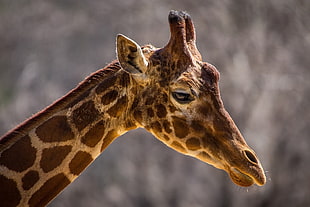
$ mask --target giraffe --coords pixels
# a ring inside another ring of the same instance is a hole
[[[88,77],[75,88],[58,100],[4,135],[0,140],[0,206],[45,206],[68,185],[113,142],[116,138],[130,130],[138,128],[144,128],[169,147],[181,153],[194,157],[215,167],[226,171],[234,183],[240,186],[265,185],[266,179],[262,166],[254,151],[246,143],[240,132],[225,108],[220,96],[219,85],[219,73],[213,65],[202,61],[202,57],[197,49],[195,29],[191,18],[186,12],[178,11],[170,11],[168,18],[170,26],[170,40],[164,48],[157,48],[151,45],[139,46],[136,42],[121,34],[117,35],[117,59]]]

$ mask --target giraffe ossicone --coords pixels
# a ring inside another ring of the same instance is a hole
[[[147,45],[140,47],[137,43],[123,35],[117,35],[117,60],[92,74],[66,95],[4,135],[0,140],[0,206],[45,206],[79,175],[115,138],[128,131],[139,127],[143,127],[168,146],[179,152],[196,158],[226,171],[234,183],[241,186],[264,185],[266,181],[263,169],[259,160],[252,149],[248,146],[232,119],[225,109],[221,99],[218,85],[219,73],[215,67],[208,63],[202,61],[201,55],[197,49],[194,25],[189,15],[184,12],[171,11],[168,18],[170,26],[171,36],[167,45],[163,48],[157,48],[151,45]]]

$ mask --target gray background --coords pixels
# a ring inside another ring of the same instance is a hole
[[[198,207],[203,206],[221,207],[229,206],[310,206],[310,172],[309,168],[310,154],[310,113],[309,109],[310,99],[309,67],[310,63],[310,0],[262,0],[258,1],[238,0],[234,1],[224,0],[171,1],[131,0],[82,1],[78,0],[63,1],[33,0],[0,0],[0,135],[63,95],[90,73],[104,66],[115,58],[115,35],[122,33],[137,41],[140,45],[151,43],[159,47],[165,46],[169,38],[169,30],[167,16],[170,9],[185,10],[190,13],[196,26],[198,47],[205,60],[215,65],[221,73],[220,88],[225,105],[245,137],[249,145],[255,149],[267,173],[267,185],[259,187],[242,188],[234,185],[225,173],[190,157],[183,156],[168,148],[142,129],[130,132],[116,140],[87,170],[57,198],[49,206],[69,207],[122,206],[162,206]]]

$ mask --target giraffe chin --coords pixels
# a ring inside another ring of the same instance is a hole
[[[233,167],[231,168],[230,169],[229,174],[232,181],[236,184],[243,187],[248,187],[254,184],[255,183],[254,179],[247,175],[243,173],[237,169]]]

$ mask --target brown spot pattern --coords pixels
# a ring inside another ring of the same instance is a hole
[[[145,102],[145,105],[152,105],[154,101],[154,98],[152,97],[148,97]]]
[[[40,189],[33,194],[28,203],[30,207],[45,206],[56,196],[69,184],[70,184],[70,180],[62,173],[61,173],[57,175],[56,175],[45,182]]]
[[[173,113],[178,110],[177,109],[177,108],[171,105],[169,105],[169,110],[172,114]]]
[[[198,113],[206,116],[207,115],[212,114],[212,108],[209,104],[205,103],[206,104],[198,108]]]
[[[170,67],[172,71],[174,71],[176,67],[176,63],[174,62],[172,62],[171,67]]]
[[[202,152],[197,155],[200,159],[208,161],[208,160],[212,160],[211,156],[207,153],[206,152]]]
[[[93,127],[81,138],[81,142],[90,147],[95,147],[102,138],[103,135],[105,130],[104,123],[104,121],[100,121]]]
[[[44,142],[60,142],[70,140],[74,138],[74,135],[67,121],[67,117],[63,116],[56,116],[51,118],[45,122],[36,129],[36,133],[39,138]]]
[[[128,101],[127,96],[123,96],[123,97],[119,99],[115,105],[110,108],[107,112],[110,116],[115,117],[117,117],[124,113],[125,109],[126,111]]]
[[[167,141],[169,141],[171,139],[165,134],[164,133],[163,138]]]
[[[127,87],[128,84],[129,86],[130,82],[130,75],[127,73],[122,73],[124,74],[120,77],[119,82],[120,86],[123,88]]]
[[[80,106],[79,108],[74,111],[73,112],[72,116],[72,120],[75,125],[79,131],[80,131],[90,124],[91,123],[96,120],[99,115],[99,111],[96,109],[94,104],[92,101],[88,101]]]
[[[161,124],[157,121],[156,122],[152,122],[150,125],[150,127],[153,131],[158,132],[162,132],[162,128]]]
[[[175,135],[179,138],[183,138],[187,136],[189,132],[189,129],[185,120],[182,119],[177,117],[173,117],[173,124]]]
[[[131,120],[127,120],[124,125],[126,130],[128,130],[128,131],[136,128],[137,127],[135,123]]]
[[[192,121],[191,125],[192,129],[196,132],[194,133],[202,133],[207,130],[201,125],[199,121],[194,121],[196,120]]]
[[[171,147],[178,151],[183,152],[181,153],[186,153],[187,152],[185,148],[178,142],[177,141],[173,141],[171,145]]]
[[[27,134],[26,136],[22,137],[15,143],[9,148],[4,151],[1,155],[0,160],[0,165],[4,165],[5,166],[9,169],[14,171],[21,172],[27,169],[33,165],[35,161],[36,155],[36,148],[32,147],[30,138]]]
[[[101,147],[101,153],[105,148],[106,150],[106,148],[115,138],[119,136],[116,130],[112,130],[110,131],[109,131],[105,137],[104,137],[102,146]]]
[[[135,111],[134,111],[133,115],[137,122],[141,124],[143,120],[143,116],[142,111],[137,110]]]
[[[166,117],[167,113],[166,108],[164,105],[160,104],[155,106],[156,110],[156,113],[158,118],[162,118]]]
[[[74,157],[69,164],[70,172],[75,175],[79,175],[93,160],[92,156],[88,153],[83,151],[78,151]]]
[[[203,136],[201,140],[203,145],[203,147],[207,148],[213,151],[214,152],[218,152],[220,148],[219,144],[220,144],[219,140],[217,140],[215,136],[207,131],[206,131],[204,136]]]
[[[118,96],[118,91],[114,90],[111,91],[102,96],[101,101],[101,102],[103,105],[107,105],[114,101]]]
[[[31,170],[30,171],[26,173],[22,179],[22,186],[24,190],[28,190],[32,188],[37,182],[39,179],[39,173],[37,171]]]
[[[138,105],[140,100],[137,98],[135,98],[132,104],[131,109],[131,110],[135,109]]]
[[[42,155],[40,162],[40,166],[45,173],[49,172],[60,165],[65,158],[70,152],[72,148],[73,147],[66,145],[68,146],[59,146],[48,148],[43,150]]]
[[[105,91],[110,87],[114,85],[117,79],[117,77],[116,76],[112,76],[108,78],[106,78],[102,83],[101,82],[98,86],[95,91],[96,91],[97,94],[103,93]]]
[[[6,178],[5,176],[1,175],[0,176],[0,205],[4,207],[14,207],[18,205],[21,199],[21,196],[17,188],[16,183],[14,180]]]
[[[183,61],[182,60],[178,60],[177,63],[177,68],[182,68],[183,64]]]
[[[200,140],[196,138],[190,138],[186,141],[186,145],[187,149],[195,151],[196,150],[201,149],[200,142]]]
[[[165,104],[166,103],[168,102],[168,95],[165,93],[163,93],[161,102]]]
[[[233,126],[235,124],[230,124],[230,123],[231,121],[225,117],[221,117],[214,119],[213,123],[215,131],[220,132],[218,133],[223,133],[227,132],[232,131],[232,129],[230,129],[234,127],[232,127],[230,128],[230,125]]]
[[[151,118],[154,117],[154,112],[152,108],[148,108],[147,111],[148,118],[149,117]]]
[[[171,127],[170,129],[171,125],[167,120],[164,120],[163,125],[165,131],[169,134],[173,131],[172,130]]]

